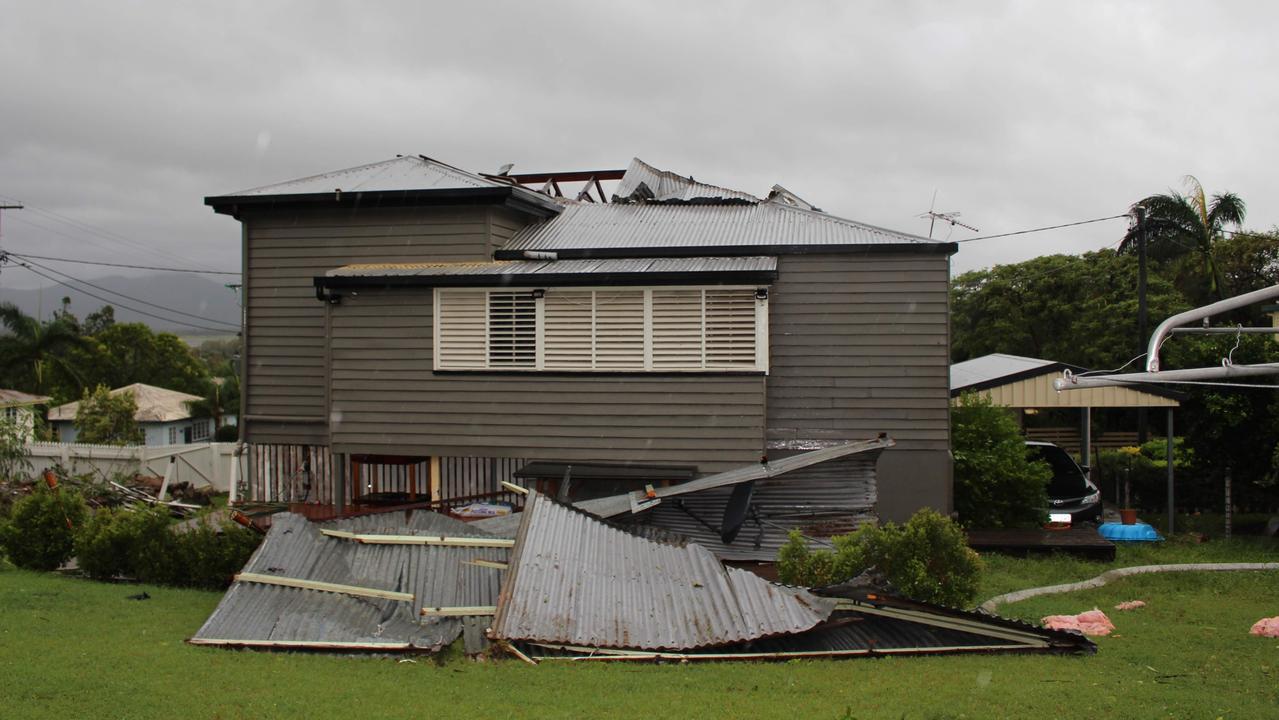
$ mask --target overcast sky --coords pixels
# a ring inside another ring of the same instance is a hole
[[[282,3],[215,3],[0,2],[0,199],[29,205],[3,214],[3,247],[18,252],[137,264],[239,269],[239,224],[204,207],[201,198],[414,152],[469,169],[490,172],[511,161],[518,172],[625,167],[633,156],[697,179],[761,194],[778,182],[832,214],[925,235],[929,224],[917,217],[933,201],[986,235],[1120,214],[1136,199],[1179,186],[1183,175],[1196,174],[1208,192],[1235,191],[1249,204],[1249,228],[1269,229],[1279,222],[1276,43],[1279,3],[732,2]],[[1079,228],[963,244],[953,263],[956,272],[1058,252],[1079,253],[1117,243],[1127,224],[1115,219]],[[34,286],[27,271],[5,269],[0,285]],[[80,278],[108,273],[107,268],[55,265]],[[951,240],[976,235],[956,227]]]

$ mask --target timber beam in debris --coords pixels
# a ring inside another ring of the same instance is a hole
[[[420,615],[427,617],[481,616],[490,616],[496,614],[496,606],[456,606],[454,607],[425,607],[421,609]]]
[[[413,594],[394,591],[324,582],[304,579],[254,573],[241,573],[235,576],[234,580],[238,582],[249,582],[321,591],[363,597],[368,597],[407,602],[411,602],[415,599]]]
[[[456,536],[429,536],[369,534],[359,534],[345,531],[322,529],[321,533],[326,536],[368,544],[430,545],[435,546],[498,548],[509,548],[515,545],[515,540],[504,538],[468,537]]]

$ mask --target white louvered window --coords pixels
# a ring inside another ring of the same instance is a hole
[[[537,343],[536,300],[531,292],[501,292],[489,291],[488,296],[488,338],[487,355],[489,368],[535,369],[537,364]]]
[[[489,289],[437,289],[435,295],[435,370],[626,372],[767,372],[767,295],[752,287],[673,287],[647,288],[553,288],[537,291],[520,291]]]

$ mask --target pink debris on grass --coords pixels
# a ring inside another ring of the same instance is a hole
[[[1268,618],[1263,618],[1253,625],[1250,631],[1251,635],[1266,637],[1279,638],[1279,616]]]
[[[1124,601],[1114,606],[1116,610],[1131,610],[1146,607],[1146,602],[1138,600],[1134,600],[1132,601]]]
[[[1046,628],[1057,630],[1074,630],[1090,636],[1103,636],[1109,634],[1116,628],[1105,614],[1097,608],[1093,610],[1084,612],[1077,615],[1057,615],[1044,617],[1041,621]]]

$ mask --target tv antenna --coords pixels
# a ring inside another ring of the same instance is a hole
[[[952,227],[959,226],[974,232],[980,232],[978,228],[972,226],[959,221],[955,218],[961,217],[961,213],[957,211],[944,213],[934,211],[937,194],[935,189],[932,201],[930,204],[930,209],[926,212],[917,216],[922,219],[926,218],[930,219],[929,239],[932,239],[936,221],[940,220],[949,223]]]

